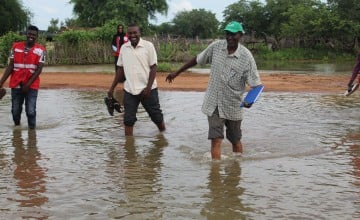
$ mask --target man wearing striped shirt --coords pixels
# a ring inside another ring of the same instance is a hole
[[[241,141],[242,134],[241,129],[241,122],[243,118],[242,108],[240,106],[247,84],[251,87],[255,87],[261,84],[260,78],[254,58],[249,50],[239,43],[242,36],[245,32],[241,23],[234,21],[226,25],[225,30],[226,36],[226,40],[219,40],[212,43],[203,51],[180,68],[176,72],[168,74],[166,81],[171,83],[180,73],[197,64],[211,64],[210,76],[208,86],[202,107],[202,112],[208,116],[209,130],[208,137],[211,141],[211,154],[213,159],[221,159],[221,144],[224,137],[224,127],[226,127],[226,137],[232,144],[233,152],[242,153],[243,149]]]
[[[26,42],[15,42],[12,47],[9,59],[11,59],[0,81],[0,88],[1,88],[10,75],[9,87],[11,88],[11,94],[12,106],[11,110],[15,126],[20,125],[21,116],[23,104],[25,100],[25,110],[28,121],[28,129],[35,129],[36,125],[36,104],[40,82],[39,76],[42,70],[45,61],[46,49],[41,45],[36,43],[38,36],[38,27],[30,25],[27,29],[26,34]]]

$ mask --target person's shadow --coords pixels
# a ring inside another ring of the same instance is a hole
[[[241,168],[239,162],[235,161],[229,161],[230,164],[223,164],[215,162],[211,164],[211,168],[208,179],[208,185],[209,193],[204,196],[210,200],[205,205],[200,214],[204,216],[208,219],[237,219],[246,219],[244,213],[250,210],[249,208],[245,208],[242,202],[241,197],[244,191],[244,188],[240,187],[241,172]],[[222,170],[222,166],[225,166],[223,172]]]
[[[37,147],[37,143],[36,130],[34,129],[28,130],[27,146],[24,146],[24,140],[22,137],[22,129],[14,129],[12,141],[14,149],[14,155],[13,160],[16,166],[14,173],[14,179],[17,180],[17,198],[15,199],[19,204],[20,207],[37,207],[39,208],[48,202],[48,198],[44,194],[46,191],[46,169],[42,167],[38,164],[38,161],[41,160],[41,155]],[[44,210],[40,209],[36,209],[34,212],[36,218],[41,219],[45,219],[49,216]],[[28,215],[31,213],[25,213]]]

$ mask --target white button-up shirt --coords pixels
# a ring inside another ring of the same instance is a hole
[[[132,45],[130,41],[122,45],[117,65],[123,67],[126,79],[124,83],[124,90],[134,95],[140,94],[142,90],[146,87],[149,79],[150,67],[155,64],[157,65],[157,54],[154,46],[151,42],[144,40],[141,37],[138,44],[135,49]],[[157,82],[155,78],[151,89],[157,88]]]

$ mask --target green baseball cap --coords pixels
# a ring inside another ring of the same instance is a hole
[[[227,31],[234,33],[240,32],[244,34],[245,32],[241,23],[235,21],[231,21],[233,22],[228,23],[225,28],[224,30]]]

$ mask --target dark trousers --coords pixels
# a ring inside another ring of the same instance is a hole
[[[36,103],[38,94],[38,90],[33,89],[29,89],[28,93],[23,93],[21,88],[13,88],[12,90],[11,88],[12,106],[12,110],[11,108],[14,123],[15,125],[19,125],[20,124],[23,105],[23,104],[25,100],[25,110],[28,121],[28,127],[32,129],[36,127]]]
[[[163,121],[163,116],[162,111],[160,107],[158,95],[158,89],[152,89],[150,95],[148,98],[143,100],[140,95],[133,95],[125,91],[124,92],[124,100],[123,100],[125,112],[124,113],[124,124],[127,126],[133,126],[137,120],[136,114],[138,109],[139,104],[141,103],[144,108],[149,115],[152,121],[157,125],[161,124]]]
[[[117,63],[119,57],[118,56],[114,56],[114,60],[115,74],[116,74],[118,68]]]

